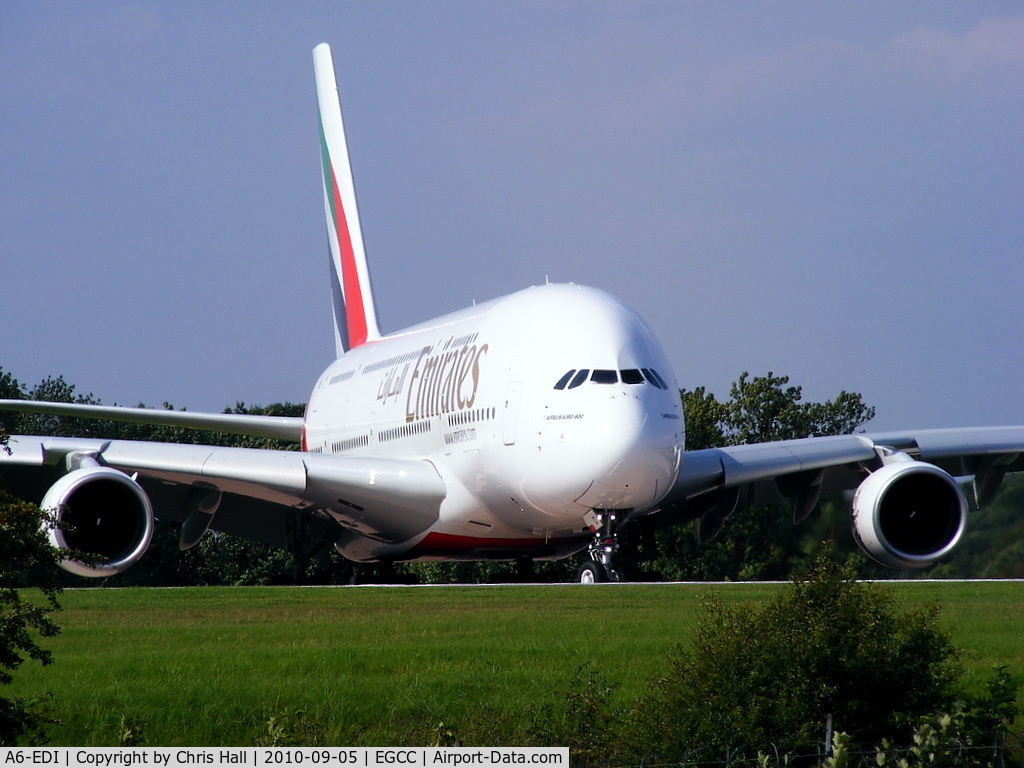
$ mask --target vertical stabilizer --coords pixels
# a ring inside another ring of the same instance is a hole
[[[314,68],[316,82],[323,185],[331,261],[332,290],[337,352],[339,356],[349,349],[380,337],[368,268],[363,243],[331,52],[328,44],[322,43],[313,48]]]

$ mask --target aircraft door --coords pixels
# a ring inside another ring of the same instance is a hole
[[[504,445],[515,445],[518,416],[522,389],[522,381],[513,381],[508,383],[506,391],[506,398],[503,411],[502,431]]]

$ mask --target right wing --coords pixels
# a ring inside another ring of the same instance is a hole
[[[801,522],[814,508],[823,492],[854,490],[852,521],[859,544],[876,560],[894,567],[922,567],[953,550],[963,533],[969,506],[980,508],[992,498],[1007,473],[1024,471],[1024,426],[872,433],[808,438],[685,452],[676,482],[663,503],[666,524],[697,518],[700,538],[705,541],[714,536],[736,506],[783,500],[792,504],[794,523]],[[974,477],[970,504],[957,478]]]
[[[432,464],[426,461],[328,456],[315,453],[133,441],[11,436],[8,452],[0,450],[0,470],[9,491],[23,498],[39,500],[44,508],[56,508],[69,533],[54,529],[55,543],[63,548],[103,555],[108,562],[99,566],[73,561],[64,566],[80,575],[105,576],[127,568],[142,555],[152,534],[153,516],[182,522],[182,548],[193,545],[208,527],[294,551],[308,551],[334,542],[345,530],[390,544],[414,538],[435,522],[448,489]]]

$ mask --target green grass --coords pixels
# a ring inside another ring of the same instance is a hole
[[[116,746],[126,724],[150,746],[249,745],[277,740],[316,744],[390,745],[435,743],[440,722],[468,743],[501,745],[524,740],[546,707],[559,709],[584,664],[608,677],[624,704],[640,694],[646,681],[665,669],[665,652],[686,641],[699,614],[700,597],[713,589],[732,600],[758,601],[784,586],[736,584],[723,586],[675,585],[541,586],[393,588],[221,588],[72,590],[61,596],[60,635],[43,643],[54,652],[55,664],[44,668],[29,662],[17,672],[12,692],[23,697],[52,693],[51,712],[62,724],[48,731],[54,745]],[[915,583],[893,586],[904,605],[936,603],[956,642],[965,648],[969,679],[979,684],[995,664],[1008,664],[1016,675],[1024,668],[1024,583]]]

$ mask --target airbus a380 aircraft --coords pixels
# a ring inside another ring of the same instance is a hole
[[[703,537],[714,533],[737,504],[770,496],[790,499],[797,523],[811,512],[823,490],[855,489],[851,520],[860,545],[877,560],[896,567],[923,567],[953,550],[964,531],[969,503],[955,477],[974,476],[974,504],[990,499],[1006,473],[1024,469],[1024,426],[814,438],[684,453],[684,423],[677,383],[655,336],[637,314],[606,293],[574,284],[537,286],[385,336],[378,328],[329,47],[314,48],[325,206],[328,226],[337,357],[312,388],[304,418],[282,418],[2,400],[0,409],[165,424],[295,440],[301,452],[111,440],[14,436],[0,462],[7,489],[57,511],[61,524],[51,534],[58,547],[103,555],[101,564],[65,559],[66,569],[84,576],[107,576],[129,567],[145,553],[155,517],[182,522],[181,548],[192,547],[209,528],[280,546],[306,557],[332,546],[352,560],[551,559],[588,549],[580,581],[620,579],[617,533],[626,521],[659,513],[667,524],[698,518]]]

